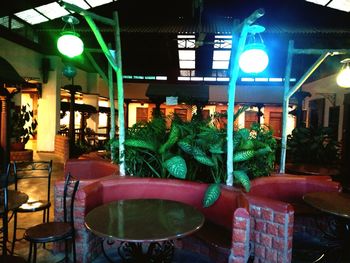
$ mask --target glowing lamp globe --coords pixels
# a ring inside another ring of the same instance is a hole
[[[350,88],[350,69],[349,64],[346,64],[345,68],[342,69],[338,75],[336,81],[338,85],[339,86],[343,88]]]
[[[269,61],[269,58],[266,52],[264,44],[256,43],[252,43],[254,44],[247,44],[239,59],[239,65],[242,71],[246,73],[259,73],[265,70],[268,65]]]
[[[57,47],[60,53],[71,58],[81,55],[84,49],[84,44],[82,40],[80,39],[78,34],[74,32],[68,31],[62,33],[57,42]]]

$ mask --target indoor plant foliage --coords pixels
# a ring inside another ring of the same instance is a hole
[[[295,163],[323,164],[331,164],[337,162],[340,158],[340,143],[333,138],[331,129],[327,127],[313,128],[298,127],[293,130],[291,135],[288,135],[288,153],[291,159]]]
[[[24,149],[24,145],[27,143],[31,136],[35,135],[36,131],[37,124],[37,120],[33,117],[33,111],[29,109],[30,107],[29,103],[28,105],[24,105],[18,110],[16,110],[12,113],[10,123],[10,130],[11,138],[15,141],[11,141],[13,142],[22,144]]]
[[[225,183],[227,178],[227,153],[226,128],[217,128],[215,118],[205,120],[195,117],[191,121],[185,122],[175,116],[166,117],[171,119],[171,127],[167,130],[165,117],[159,116],[146,123],[137,123],[127,131],[125,143],[125,158],[127,173],[134,176],[168,178],[172,177],[194,181],[200,181],[210,184],[206,192],[203,202],[203,206],[209,206],[215,202],[220,194],[220,184]],[[249,178],[268,175],[273,170],[275,142],[269,130],[257,124],[250,129],[239,129],[234,132],[234,173],[235,183],[240,184],[248,191],[250,187]],[[247,108],[243,107],[235,115],[235,119]],[[113,144],[117,147],[117,140]]]

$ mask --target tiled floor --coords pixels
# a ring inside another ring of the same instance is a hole
[[[56,180],[61,178],[64,176],[63,171],[63,162],[55,154],[51,153],[38,153],[34,151],[34,160],[53,160],[53,167],[51,185],[51,200],[54,200],[53,195],[53,187]],[[26,182],[19,185],[19,189],[29,195],[30,198],[36,199],[40,199],[40,196],[46,196],[46,182],[41,179],[37,179],[30,181],[31,179],[25,181]],[[36,212],[27,214],[25,213],[18,214],[18,226],[20,227],[27,228],[33,226],[42,222],[42,212]],[[51,245],[48,245],[46,250],[40,249],[38,250],[39,254],[39,258],[38,263],[43,262],[55,262],[57,257],[61,257],[61,255],[55,256],[50,249]],[[27,241],[22,240],[17,242],[16,243],[15,250],[15,254],[19,255],[27,259],[29,245]],[[10,221],[9,226],[9,240],[12,240],[13,227],[13,223],[14,222]],[[20,229],[17,233],[17,237],[22,237],[24,232]],[[50,210],[50,220],[53,220],[53,206]]]

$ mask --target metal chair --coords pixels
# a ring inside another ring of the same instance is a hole
[[[33,262],[36,262],[37,244],[41,243],[43,244],[51,242],[55,242],[63,240],[65,241],[65,259],[68,260],[68,240],[72,241],[73,262],[76,262],[75,235],[73,211],[74,213],[74,205],[75,195],[79,185],[79,181],[73,181],[69,172],[65,180],[63,195],[63,207],[64,217],[63,222],[49,222],[40,224],[29,228],[25,231],[24,235],[24,239],[30,242],[30,247],[28,259],[28,262],[30,262],[33,253]],[[69,202],[69,211],[67,206]]]
[[[1,172],[0,177],[0,216],[2,219],[2,227],[0,232],[2,233],[2,255],[0,255],[0,262],[15,263],[20,263],[27,262],[22,258],[17,256],[11,255],[9,255],[7,250],[8,234],[8,217],[9,207],[8,200],[9,202],[8,192],[8,188],[10,169],[10,163],[7,167],[6,173],[2,174]]]
[[[43,223],[49,222],[49,210],[51,205],[50,196],[51,177],[52,167],[52,160],[49,161],[37,161],[15,162],[13,164],[13,170],[15,181],[15,190],[19,190],[18,189],[20,185],[19,182],[28,179],[31,184],[34,179],[37,183],[40,180],[47,180],[46,185],[47,189],[47,196],[41,200],[33,200],[29,198],[28,202],[24,204],[17,209],[14,214],[13,221],[13,234],[11,251],[13,254],[15,247],[15,242],[21,240],[17,238],[17,229],[24,229],[17,226],[17,213],[27,213],[34,212],[43,211]]]

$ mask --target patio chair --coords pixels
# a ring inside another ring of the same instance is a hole
[[[65,259],[68,260],[68,240],[72,241],[73,262],[76,262],[75,236],[74,221],[73,213],[74,211],[74,205],[75,195],[78,189],[79,181],[77,180],[72,180],[71,174],[69,172],[65,180],[63,195],[63,202],[64,222],[48,222],[37,225],[29,228],[25,231],[24,235],[24,239],[30,242],[30,248],[28,258],[28,262],[30,262],[33,253],[33,262],[36,262],[37,250],[37,244],[43,244],[51,242],[65,241]],[[66,207],[69,203],[69,209]]]
[[[44,187],[46,187],[46,197],[39,200],[30,198],[27,202],[18,208],[15,212],[13,218],[13,234],[11,251],[13,254],[15,247],[16,241],[22,240],[17,238],[17,230],[22,228],[17,226],[17,219],[18,213],[29,213],[43,211],[43,223],[49,222],[49,211],[51,206],[50,195],[51,178],[52,168],[52,160],[48,161],[37,161],[15,162],[13,164],[13,170],[15,181],[15,190],[19,189],[21,184],[24,184],[27,180],[31,183],[44,183]]]
[[[9,201],[8,192],[8,186],[10,170],[10,163],[7,167],[6,172],[0,174],[0,217],[2,220],[2,226],[0,230],[0,232],[2,235],[1,239],[2,243],[2,255],[0,255],[0,262],[17,263],[27,262],[22,258],[18,256],[10,255],[9,255],[7,250],[8,234],[8,216],[9,208],[8,199]]]

